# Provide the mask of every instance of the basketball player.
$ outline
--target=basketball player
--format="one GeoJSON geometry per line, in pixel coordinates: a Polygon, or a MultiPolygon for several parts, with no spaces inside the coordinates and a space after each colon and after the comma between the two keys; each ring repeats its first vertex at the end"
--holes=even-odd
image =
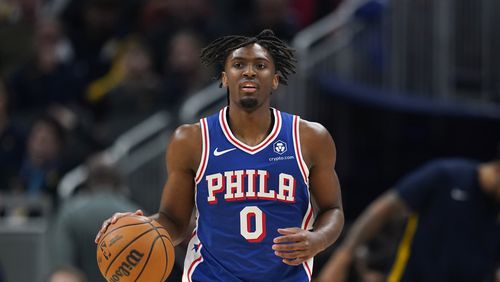
{"type": "MultiPolygon", "coordinates": [[[[269,30],[265,30],[255,37],[228,36],[217,39],[202,50],[201,59],[205,64],[219,64],[221,84],[228,92],[229,106],[195,124],[181,126],[175,131],[167,151],[166,161],[168,172],[168,179],[163,192],[159,213],[153,217],[166,227],[177,245],[186,237],[193,207],[196,211],[196,226],[189,243],[184,266],[183,281],[311,281],[314,256],[336,241],[343,227],[343,215],[338,177],[335,172],[336,151],[332,137],[324,127],[270,107],[270,97],[280,82],[286,84],[288,75],[294,72],[295,53],[269,30]],[[317,205],[317,214],[313,216],[312,197],[317,205]]],[[[104,223],[96,239],[96,243],[109,224],[131,213],[118,213],[104,223]]]]}
{"type": "Polygon", "coordinates": [[[495,161],[484,163],[461,159],[445,159],[432,162],[405,177],[390,190],[374,201],[353,225],[345,239],[321,271],[319,282],[336,282],[347,281],[347,275],[355,252],[361,245],[375,236],[381,228],[393,218],[410,213],[404,234],[400,241],[394,264],[388,276],[387,282],[401,281],[450,282],[495,281],[495,268],[499,269],[500,251],[500,158],[495,161]]]}

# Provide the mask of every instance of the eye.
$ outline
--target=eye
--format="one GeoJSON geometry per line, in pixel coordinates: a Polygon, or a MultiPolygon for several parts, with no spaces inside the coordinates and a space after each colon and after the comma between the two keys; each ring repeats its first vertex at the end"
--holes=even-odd
{"type": "Polygon", "coordinates": [[[234,64],[233,62],[233,67],[238,69],[243,67],[243,64],[239,62],[235,62],[234,64]]]}
{"type": "Polygon", "coordinates": [[[265,69],[266,67],[267,66],[263,63],[259,63],[258,65],[257,63],[257,68],[260,69],[265,69]]]}

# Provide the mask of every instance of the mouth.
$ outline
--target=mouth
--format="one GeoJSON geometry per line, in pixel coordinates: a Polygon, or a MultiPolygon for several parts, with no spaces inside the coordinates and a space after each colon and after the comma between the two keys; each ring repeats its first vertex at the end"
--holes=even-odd
{"type": "Polygon", "coordinates": [[[252,93],[256,92],[258,89],[258,84],[257,84],[253,82],[243,82],[239,84],[240,91],[241,89],[243,92],[252,93]]]}

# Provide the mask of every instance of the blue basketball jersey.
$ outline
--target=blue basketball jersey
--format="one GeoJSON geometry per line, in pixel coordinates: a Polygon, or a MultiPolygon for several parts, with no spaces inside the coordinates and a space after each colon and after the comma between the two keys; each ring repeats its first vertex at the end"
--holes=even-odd
{"type": "Polygon", "coordinates": [[[200,120],[202,132],[202,156],[195,180],[196,227],[189,243],[184,266],[183,281],[267,281],[311,281],[313,258],[297,266],[290,266],[283,263],[281,258],[275,255],[272,249],[273,239],[281,235],[277,232],[277,228],[298,227],[309,230],[313,223],[313,213],[308,186],[308,169],[302,157],[300,149],[299,126],[299,117],[271,109],[274,119],[274,125],[268,136],[257,146],[249,146],[238,140],[232,133],[227,121],[227,106],[218,113],[200,120]]]}

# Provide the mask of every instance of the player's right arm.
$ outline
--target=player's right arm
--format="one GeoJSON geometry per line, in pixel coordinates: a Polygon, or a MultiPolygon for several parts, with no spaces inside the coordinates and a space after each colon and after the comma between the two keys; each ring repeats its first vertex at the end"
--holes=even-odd
{"type": "Polygon", "coordinates": [[[347,281],[349,270],[355,253],[358,247],[362,246],[366,242],[373,238],[382,228],[387,223],[393,218],[407,213],[408,209],[405,203],[399,196],[397,192],[393,190],[389,190],[374,201],[360,216],[354,223],[340,246],[336,250],[322,269],[318,277],[318,282],[342,282],[347,281]]]}
{"type": "Polygon", "coordinates": [[[194,178],[199,165],[202,153],[202,147],[201,128],[199,123],[191,125],[184,125],[178,128],[175,132],[166,154],[166,162],[168,179],[164,187],[158,214],[156,214],[153,218],[166,227],[175,245],[183,241],[185,237],[190,230],[190,221],[194,205],[194,189],[195,185],[194,178]]]}
{"type": "MultiPolygon", "coordinates": [[[[199,123],[190,125],[183,125],[176,129],[172,136],[166,152],[167,181],[164,186],[160,204],[159,212],[151,217],[165,227],[170,235],[175,245],[179,244],[184,238],[189,230],[189,225],[194,205],[194,177],[200,161],[202,148],[201,139],[201,128],[199,123]]],[[[98,243],[102,235],[107,229],[110,224],[114,224],[120,218],[126,216],[139,215],[143,215],[143,211],[139,210],[133,213],[129,212],[123,213],[118,212],[104,221],[96,237],[95,242],[98,243]]]]}

